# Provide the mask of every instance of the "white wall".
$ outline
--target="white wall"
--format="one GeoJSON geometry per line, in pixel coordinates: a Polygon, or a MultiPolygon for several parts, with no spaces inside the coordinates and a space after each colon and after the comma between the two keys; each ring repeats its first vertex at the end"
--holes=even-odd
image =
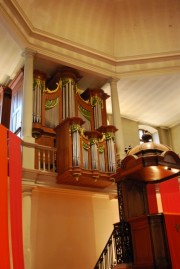
{"type": "Polygon", "coordinates": [[[139,143],[138,125],[138,123],[134,121],[123,118],[122,119],[123,133],[124,143],[125,147],[128,147],[130,145],[132,147],[134,147],[138,145],[139,143]]]}

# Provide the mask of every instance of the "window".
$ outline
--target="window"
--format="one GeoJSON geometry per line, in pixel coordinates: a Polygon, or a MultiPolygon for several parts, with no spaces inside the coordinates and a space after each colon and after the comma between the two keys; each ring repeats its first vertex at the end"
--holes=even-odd
{"type": "Polygon", "coordinates": [[[17,132],[19,128],[19,130],[20,130],[22,119],[22,90],[20,90],[12,94],[11,109],[11,113],[10,130],[13,132],[17,132]]]}
{"type": "MultiPolygon", "coordinates": [[[[146,130],[142,129],[139,129],[139,136],[140,144],[144,143],[143,139],[142,138],[143,135],[147,132],[151,134],[152,135],[151,133],[146,130]]],[[[154,140],[152,139],[150,139],[149,142],[154,140]]]]}
{"type": "Polygon", "coordinates": [[[160,143],[159,138],[158,130],[150,126],[146,125],[141,125],[137,126],[139,127],[139,140],[141,145],[143,143],[142,136],[146,131],[152,135],[152,140],[150,140],[156,143],[160,143]]]}

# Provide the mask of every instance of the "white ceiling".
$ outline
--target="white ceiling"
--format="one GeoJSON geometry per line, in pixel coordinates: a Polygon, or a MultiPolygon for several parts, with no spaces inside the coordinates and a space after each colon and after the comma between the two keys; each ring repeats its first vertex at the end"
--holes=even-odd
{"type": "MultiPolygon", "coordinates": [[[[123,78],[118,82],[118,88],[120,108],[122,116],[142,123],[151,125],[155,127],[157,126],[168,127],[174,126],[180,122],[180,72],[178,73],[164,74],[154,76],[123,78]]],[[[13,78],[16,73],[23,65],[23,58],[21,55],[24,49],[25,45],[20,47],[14,37],[7,31],[2,22],[0,25],[0,34],[1,38],[0,47],[1,62],[0,69],[0,84],[6,84],[9,80],[13,78]]],[[[100,87],[104,85],[104,89],[110,96],[110,90],[109,83],[105,84],[106,78],[95,76],[91,71],[91,73],[79,71],[83,77],[79,82],[79,88],[84,89],[90,87],[100,87]]],[[[49,62],[46,60],[39,58],[35,64],[37,68],[46,69],[43,71],[51,72],[55,70],[58,64],[49,62]]],[[[108,98],[107,105],[108,113],[111,113],[111,100],[108,98]]]]}
{"type": "MultiPolygon", "coordinates": [[[[175,74],[170,74],[155,76],[154,77],[123,79],[118,82],[118,86],[120,109],[121,113],[123,117],[137,121],[144,124],[149,124],[153,126],[170,127],[175,125],[180,122],[180,72],[175,74]]],[[[110,90],[108,85],[104,87],[104,88],[108,94],[110,94],[110,90]]],[[[108,111],[111,111],[111,106],[110,101],[107,101],[108,111]]]]}
{"type": "Polygon", "coordinates": [[[16,73],[23,65],[23,57],[21,57],[22,50],[17,44],[7,31],[3,26],[1,22],[0,24],[0,34],[1,38],[0,47],[0,52],[1,58],[0,63],[1,61],[0,68],[0,84],[5,84],[12,78],[13,78],[16,73]]]}

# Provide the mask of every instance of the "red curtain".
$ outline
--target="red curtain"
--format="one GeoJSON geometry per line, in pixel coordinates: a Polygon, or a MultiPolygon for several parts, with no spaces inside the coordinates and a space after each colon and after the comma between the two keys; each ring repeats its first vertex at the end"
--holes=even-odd
{"type": "Polygon", "coordinates": [[[10,262],[9,245],[8,224],[8,166],[7,145],[7,130],[4,126],[0,125],[0,143],[1,147],[0,152],[0,268],[5,269],[10,269],[10,262]]]}
{"type": "Polygon", "coordinates": [[[23,251],[22,228],[22,188],[21,184],[22,178],[21,150],[21,140],[15,135],[9,131],[2,125],[0,125],[0,141],[1,145],[0,156],[0,269],[10,269],[10,252],[12,255],[13,269],[24,269],[23,251]],[[11,245],[9,243],[11,238],[11,245]],[[10,203],[8,202],[10,197],[10,203]]]}
{"type": "Polygon", "coordinates": [[[170,252],[172,264],[172,268],[175,269],[179,269],[180,267],[180,194],[178,178],[177,177],[166,181],[159,184],[159,187],[161,195],[162,205],[165,218],[166,229],[167,233],[168,240],[170,252]]]}
{"type": "Polygon", "coordinates": [[[21,150],[21,141],[17,136],[10,132],[9,133],[9,165],[10,187],[10,202],[11,230],[12,251],[13,263],[13,269],[24,269],[23,247],[22,228],[22,188],[21,184],[22,176],[21,150]]]}

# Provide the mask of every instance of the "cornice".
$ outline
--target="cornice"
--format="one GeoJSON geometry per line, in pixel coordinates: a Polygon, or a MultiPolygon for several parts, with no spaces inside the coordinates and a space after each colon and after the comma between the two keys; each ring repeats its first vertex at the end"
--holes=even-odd
{"type": "Polygon", "coordinates": [[[107,197],[118,194],[117,193],[116,184],[112,183],[113,184],[109,187],[104,189],[94,188],[76,186],[66,185],[61,184],[57,183],[57,173],[38,171],[39,170],[34,170],[23,168],[22,171],[22,186],[23,192],[39,191],[44,192],[49,192],[74,195],[82,196],[101,197],[107,197]]]}
{"type": "Polygon", "coordinates": [[[33,26],[31,22],[28,18],[24,13],[21,7],[19,6],[17,1],[6,0],[2,0],[1,7],[4,11],[4,15],[7,16],[8,15],[11,20],[14,21],[21,34],[25,36],[29,43],[29,44],[33,43],[31,39],[37,40],[41,42],[45,42],[52,45],[60,47],[66,49],[70,51],[73,51],[79,54],[90,57],[95,57],[95,58],[113,65],[115,60],[113,56],[105,54],[97,50],[88,47],[81,44],[76,43],[72,41],[61,37],[50,33],[39,29],[33,26]]]}

